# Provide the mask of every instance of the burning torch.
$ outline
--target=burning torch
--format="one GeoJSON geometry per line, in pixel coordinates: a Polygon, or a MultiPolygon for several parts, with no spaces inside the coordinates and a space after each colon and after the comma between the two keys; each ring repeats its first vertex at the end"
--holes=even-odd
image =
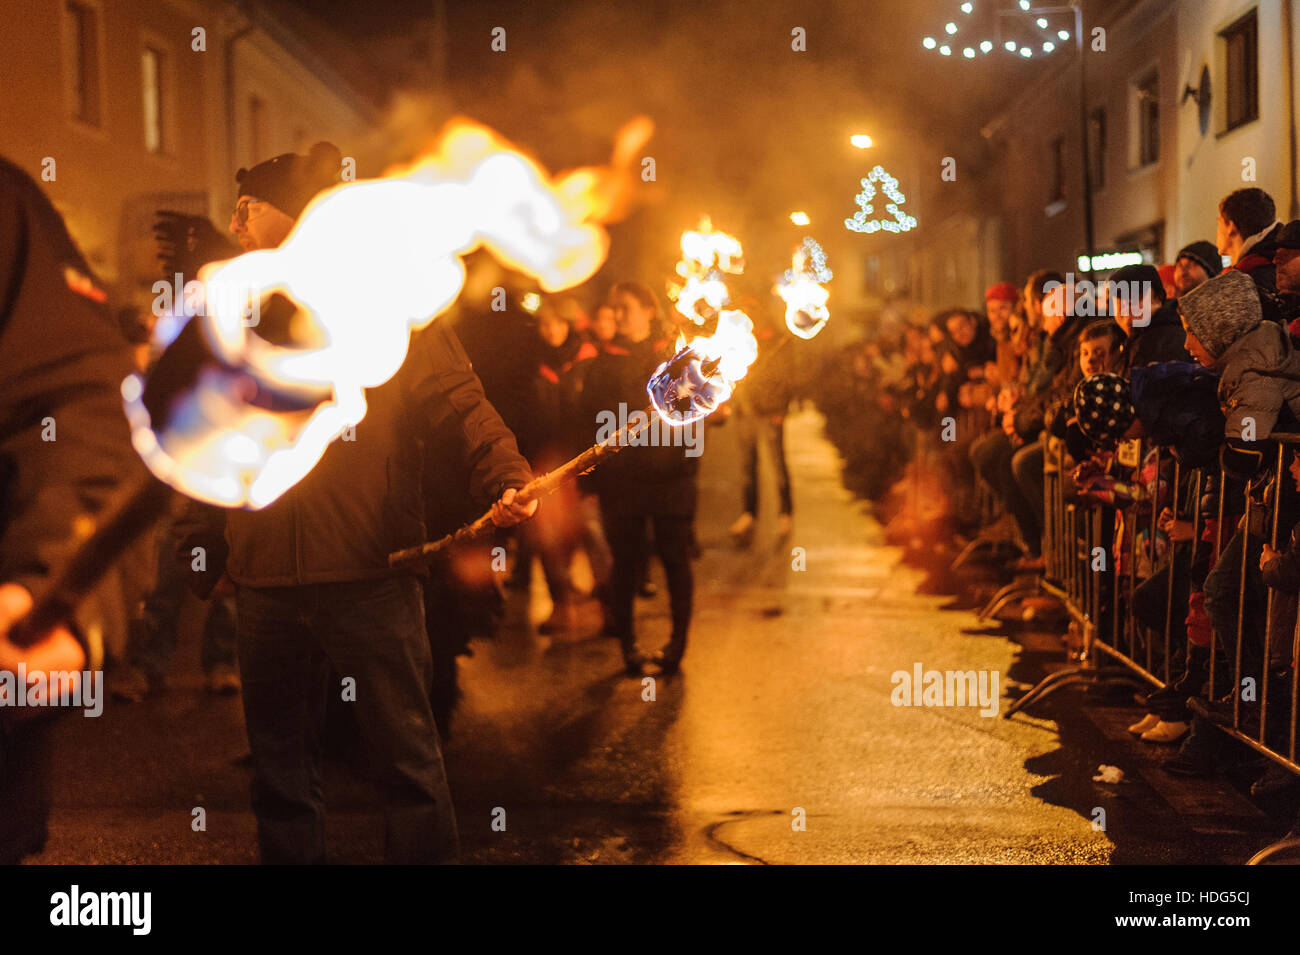
{"type": "Polygon", "coordinates": [[[97,516],[78,522],[79,547],[36,601],[21,628],[27,643],[73,611],[116,558],[166,511],[171,487],[203,502],[256,510],[271,503],[309,473],[331,442],[362,420],[366,411],[365,390],[385,382],[402,366],[412,332],[424,327],[456,301],[466,277],[463,257],[483,246],[506,265],[532,276],[547,292],[571,287],[589,278],[606,258],[609,239],[601,224],[621,217],[629,204],[635,157],[654,127],[642,117],[620,131],[610,166],[578,169],[552,178],[540,166],[487,128],[463,119],[449,123],[433,149],[419,159],[378,179],[342,183],[314,198],[279,248],[256,251],[201,269],[202,308],[169,344],[148,377],[132,375],[121,386],[133,444],[156,479],[122,488],[97,516]],[[291,306],[287,343],[260,336],[248,318],[278,296],[291,306]]]}
{"type": "MultiPolygon", "coordinates": [[[[679,336],[677,354],[657,367],[646,384],[650,406],[629,416],[627,425],[604,441],[595,444],[556,469],[538,477],[519,490],[515,500],[524,504],[554,492],[559,486],[597,467],[602,461],[628,445],[657,416],[667,425],[679,428],[709,415],[730,397],[737,381],[744,377],[757,356],[757,343],[750,318],[742,311],[724,307],[730,299],[725,287],[703,291],[706,282],[720,281],[722,272],[737,274],[744,269],[740,242],[724,233],[713,232],[706,217],[699,231],[684,233],[682,243],[685,266],[679,263],[678,273],[688,281],[677,288],[677,308],[699,326],[715,318],[713,333],[698,335],[688,341],[679,336]],[[692,286],[691,278],[703,279],[692,286]]],[[[438,540],[391,553],[388,561],[393,568],[420,564],[451,545],[470,542],[492,528],[489,511],[471,523],[438,540]]]]}
{"type": "Polygon", "coordinates": [[[786,304],[785,318],[787,326],[794,335],[806,340],[815,337],[830,319],[826,304],[830,293],[823,285],[834,277],[827,264],[825,253],[819,244],[810,237],[806,237],[794,253],[791,268],[785,272],[782,280],[774,290],[786,304]]]}

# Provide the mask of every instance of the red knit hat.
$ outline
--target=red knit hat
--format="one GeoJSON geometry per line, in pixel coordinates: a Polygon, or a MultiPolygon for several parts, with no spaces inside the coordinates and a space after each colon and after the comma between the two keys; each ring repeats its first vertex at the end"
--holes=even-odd
{"type": "Polygon", "coordinates": [[[1015,286],[1008,282],[1003,281],[995,284],[989,287],[985,294],[985,301],[997,301],[997,300],[1014,302],[1018,300],[1019,294],[1015,286]]]}

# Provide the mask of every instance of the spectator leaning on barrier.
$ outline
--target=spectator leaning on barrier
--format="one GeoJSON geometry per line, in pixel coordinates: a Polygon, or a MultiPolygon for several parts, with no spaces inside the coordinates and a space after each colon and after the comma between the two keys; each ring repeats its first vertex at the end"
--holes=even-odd
{"type": "Polygon", "coordinates": [[[1205,240],[1199,240],[1190,243],[1180,250],[1175,260],[1174,283],[1176,297],[1181,297],[1222,271],[1222,262],[1220,254],[1213,243],[1205,240]]]}
{"type": "Polygon", "coordinates": [[[1221,372],[1219,395],[1227,420],[1224,435],[1233,449],[1235,469],[1253,474],[1263,457],[1257,443],[1266,439],[1277,427],[1280,416],[1289,418],[1289,426],[1300,411],[1300,359],[1286,330],[1264,320],[1257,288],[1243,272],[1230,270],[1200,286],[1177,302],[1185,330],[1188,349],[1200,363],[1221,372]]]}
{"type": "Polygon", "coordinates": [[[1216,229],[1217,250],[1230,258],[1234,269],[1248,275],[1257,287],[1265,320],[1287,323],[1300,316],[1300,298],[1280,293],[1276,283],[1274,258],[1277,248],[1276,241],[1283,226],[1276,217],[1274,201],[1269,194],[1260,189],[1251,187],[1234,191],[1221,200],[1216,229]]]}
{"type": "Polygon", "coordinates": [[[985,369],[985,379],[994,391],[1010,383],[1019,371],[1020,363],[1012,330],[1012,316],[1018,297],[1017,289],[1010,282],[999,282],[987,289],[985,295],[985,306],[990,332],[995,342],[995,359],[991,367],[985,369]]]}
{"type": "Polygon", "coordinates": [[[1176,300],[1166,300],[1163,286],[1155,266],[1140,264],[1123,267],[1112,274],[1108,282],[1116,320],[1126,337],[1123,364],[1125,371],[1152,363],[1168,361],[1185,361],[1189,358],[1184,345],[1184,334],[1178,318],[1176,300]]]}
{"type": "MultiPolygon", "coordinates": [[[[1279,293],[1289,296],[1300,296],[1300,219],[1289,223],[1280,230],[1276,239],[1276,250],[1274,254],[1275,278],[1279,293]]],[[[1292,335],[1300,335],[1300,317],[1293,317],[1288,325],[1292,335]]]]}

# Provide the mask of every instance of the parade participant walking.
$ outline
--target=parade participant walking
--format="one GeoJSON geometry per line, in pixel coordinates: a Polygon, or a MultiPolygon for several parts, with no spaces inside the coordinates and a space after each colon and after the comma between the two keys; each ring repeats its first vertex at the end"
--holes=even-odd
{"type": "MultiPolygon", "coordinates": [[[[614,560],[611,587],[612,628],[621,646],[627,674],[640,675],[645,659],[636,647],[633,608],[645,547],[647,521],[653,523],[654,542],[668,582],[672,622],[671,641],[654,659],[664,672],[676,672],[685,651],[692,610],[694,579],[690,559],[697,494],[698,456],[688,447],[629,447],[603,464],[593,475],[614,560]]],[[[622,282],[613,292],[620,334],[592,361],[583,390],[584,426],[596,431],[602,412],[624,418],[646,404],[646,383],[657,366],[668,357],[671,346],[662,336],[660,305],[653,291],[639,282],[622,282]]]]}
{"type": "MultiPolygon", "coordinates": [[[[120,383],[133,370],[130,347],[105,305],[105,297],[52,205],[26,173],[0,158],[0,454],[7,470],[0,510],[0,671],[75,672],[99,664],[98,653],[73,626],[59,626],[28,647],[9,640],[10,629],[32,606],[33,596],[70,552],[78,518],[99,508],[113,488],[144,474],[144,466],[132,449],[120,397],[120,383]]],[[[46,716],[19,721],[0,710],[0,864],[12,864],[45,845],[49,799],[47,736],[52,721],[46,716]]]]}
{"type": "MultiPolygon", "coordinates": [[[[527,424],[519,435],[520,449],[536,474],[556,468],[583,449],[576,405],[582,378],[598,348],[579,334],[552,301],[544,301],[536,314],[536,337],[531,344],[536,362],[532,382],[532,410],[527,424]]],[[[519,556],[527,580],[534,554],[540,558],[553,606],[551,616],[538,627],[541,634],[569,634],[575,626],[574,598],[569,566],[581,536],[577,486],[569,483],[557,492],[544,514],[527,525],[521,535],[519,556]]],[[[605,576],[597,575],[596,586],[607,584],[607,567],[605,576]]]]}
{"type": "MultiPolygon", "coordinates": [[[[210,554],[203,588],[224,572],[235,585],[239,656],[245,717],[253,765],[253,802],[262,860],[268,863],[314,863],[326,860],[317,738],[326,660],[343,681],[328,689],[354,707],[365,751],[370,754],[385,808],[387,863],[450,862],[458,858],[458,837],[430,701],[431,664],[420,584],[415,577],[388,569],[387,554],[425,539],[421,438],[449,415],[458,419],[474,488],[493,503],[493,519],[500,527],[518,523],[537,510],[514,503],[515,490],[530,478],[511,435],[484,396],[482,387],[453,332],[436,323],[413,335],[405,363],[392,379],[366,393],[368,412],[348,440],[333,442],[310,474],[271,505],[259,511],[226,511],[224,529],[200,522],[183,527],[182,554],[204,545],[210,554]]],[[[283,154],[238,174],[240,196],[230,228],[245,250],[273,248],[282,243],[311,197],[334,181],[340,167],[337,149],[320,143],[306,156],[283,154]]],[[[273,302],[261,312],[258,334],[293,340],[273,302]]]]}

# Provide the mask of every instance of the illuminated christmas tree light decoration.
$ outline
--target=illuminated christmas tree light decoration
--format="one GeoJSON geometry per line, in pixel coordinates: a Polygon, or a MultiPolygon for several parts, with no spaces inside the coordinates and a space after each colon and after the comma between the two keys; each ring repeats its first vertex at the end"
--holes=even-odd
{"type": "Polygon", "coordinates": [[[845,221],[846,228],[852,231],[870,234],[882,230],[894,233],[909,231],[918,224],[915,218],[900,210],[900,206],[906,202],[906,197],[898,190],[898,180],[886,172],[882,166],[876,165],[866,178],[860,179],[863,190],[855,198],[861,210],[845,221]],[[887,219],[872,219],[873,204],[877,191],[877,182],[888,200],[884,210],[893,218],[887,219]]]}

